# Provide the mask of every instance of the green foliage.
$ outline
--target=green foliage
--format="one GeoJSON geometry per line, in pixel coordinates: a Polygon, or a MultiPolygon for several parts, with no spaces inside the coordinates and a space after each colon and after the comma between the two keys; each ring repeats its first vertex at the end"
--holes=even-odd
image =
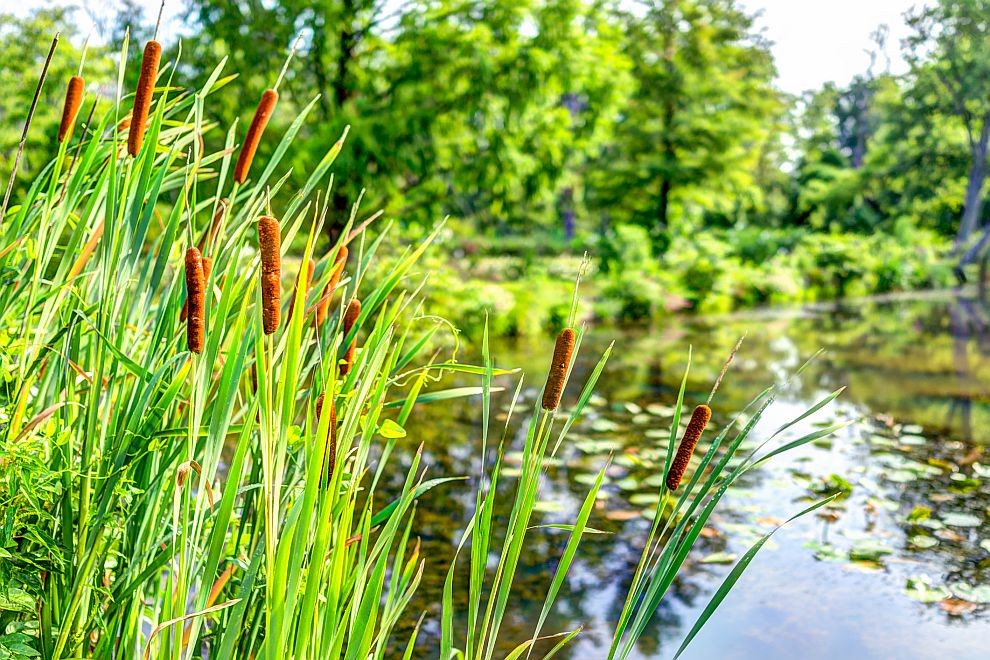
{"type": "MultiPolygon", "coordinates": [[[[490,466],[487,449],[494,377],[511,373],[494,365],[484,331],[482,365],[460,364],[433,340],[444,321],[423,311],[421,261],[433,242],[445,239],[443,222],[393,256],[385,248],[391,227],[356,226],[357,204],[336,241],[321,256],[315,246],[334,203],[329,178],[344,140],[331,141],[299,189],[292,186],[283,162],[308,115],[304,109],[285,132],[268,134],[278,146],[244,185],[231,182],[232,130],[223,149],[210,151],[203,136],[218,128],[202,121],[209,103],[229,91],[221,62],[202,86],[185,93],[171,63],[157,89],[143,147],[133,159],[122,147],[117,121],[131,106],[123,93],[73,138],[78,157],[69,156],[69,143],[41,143],[50,161],[0,219],[0,270],[8,280],[0,290],[0,424],[0,502],[4,502],[0,539],[0,651],[7,657],[84,658],[345,658],[352,660],[392,657],[396,643],[412,647],[419,627],[399,641],[399,625],[428,565],[413,537],[416,501],[434,487],[453,487],[456,477],[426,479],[423,448],[400,459],[392,454],[410,416],[439,401],[481,394],[482,446],[475,515],[464,535],[471,568],[463,657],[492,659],[525,552],[548,463],[588,404],[612,348],[607,349],[575,400],[570,394],[558,411],[541,410],[539,396],[529,417],[517,479],[503,473],[504,443],[490,466]],[[270,212],[281,218],[279,260],[301,243],[300,273],[314,264],[313,286],[277,300],[263,299],[257,218],[270,212]],[[205,324],[205,346],[188,351],[181,311],[189,288],[184,256],[203,235],[202,249],[213,261],[201,310],[188,310],[205,324]],[[346,243],[351,254],[326,321],[312,322],[338,253],[346,243]],[[512,513],[506,521],[491,515],[499,479],[511,481],[512,513]],[[444,371],[479,376],[482,386],[442,389],[444,371]],[[355,299],[364,303],[351,328],[343,321],[345,306],[355,299]],[[267,332],[261,317],[275,309],[283,320],[267,332]],[[496,572],[487,570],[491,553],[500,557],[496,572]]],[[[777,455],[832,432],[834,426],[729,464],[768,405],[770,388],[753,401],[760,406],[744,426],[741,416],[725,427],[677,497],[672,511],[658,507],[629,598],[616,623],[613,657],[627,657],[673,583],[717,503],[738,477],[777,455]],[[735,433],[715,462],[719,442],[735,433]]],[[[578,552],[608,464],[577,511],[531,638],[517,641],[515,659],[536,644],[578,552]]],[[[538,292],[518,290],[518,308],[546,310],[543,323],[575,328],[575,306],[546,306],[538,292]]],[[[453,656],[452,566],[440,613],[442,657],[453,656]]],[[[763,543],[757,544],[733,570],[683,645],[691,641],[763,543]]],[[[685,376],[672,423],[665,470],[669,470],[687,380],[685,376]]],[[[558,635],[547,658],[575,637],[572,631],[558,635]]],[[[832,396],[795,419],[792,425],[819,410],[832,396]]]]}

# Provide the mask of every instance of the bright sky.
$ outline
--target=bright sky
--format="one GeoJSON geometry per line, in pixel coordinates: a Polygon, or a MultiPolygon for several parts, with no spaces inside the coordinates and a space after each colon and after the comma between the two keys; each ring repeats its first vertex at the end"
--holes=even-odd
{"type": "MultiPolygon", "coordinates": [[[[767,38],[774,43],[773,49],[779,73],[779,85],[785,91],[797,94],[804,90],[816,88],[831,80],[844,85],[856,74],[864,72],[869,64],[869,58],[865,51],[872,48],[870,34],[881,24],[886,24],[890,30],[886,50],[892,73],[902,72],[906,66],[900,56],[900,41],[908,33],[903,18],[904,12],[917,5],[924,4],[924,0],[739,0],[747,10],[763,12],[757,22],[767,38]]],[[[102,15],[113,14],[114,0],[0,0],[0,11],[23,14],[32,9],[52,4],[83,6],[102,15]]],[[[166,20],[184,11],[186,0],[171,0],[166,7],[166,20]]],[[[161,0],[139,0],[150,22],[156,15],[161,0]]],[[[84,11],[79,11],[78,20],[83,34],[93,25],[84,11]]],[[[878,70],[886,68],[886,58],[880,58],[878,70]]]]}

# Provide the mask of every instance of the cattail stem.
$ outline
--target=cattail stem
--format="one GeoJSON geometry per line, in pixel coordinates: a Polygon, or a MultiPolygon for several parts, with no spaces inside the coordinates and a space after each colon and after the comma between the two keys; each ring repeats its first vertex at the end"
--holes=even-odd
{"type": "Polygon", "coordinates": [[[348,255],[348,251],[346,246],[341,246],[338,251],[333,264],[330,278],[324,290],[323,295],[317,305],[316,317],[315,321],[318,327],[323,325],[326,319],[333,293],[341,278],[346,262],[348,255]]]}
{"type": "Polygon", "coordinates": [[[708,405],[703,404],[696,407],[673,460],[666,479],[666,486],[672,492],[677,489],[684,475],[696,446],[711,417],[711,410],[708,405]]]}
{"type": "Polygon", "coordinates": [[[9,177],[2,204],[0,204],[0,224],[3,223],[13,186],[22,157],[27,137],[44,83],[61,34],[57,32],[54,36],[36,88],[34,96],[27,116],[9,177]]]}
{"type": "Polygon", "coordinates": [[[302,302],[304,311],[306,298],[311,287],[314,273],[314,262],[310,259],[307,264],[305,276],[302,270],[297,274],[296,287],[289,305],[288,312],[287,321],[291,321],[293,311],[297,301],[297,298],[301,296],[303,303],[302,302]]]}
{"type": "Polygon", "coordinates": [[[267,89],[263,94],[248,130],[237,161],[234,172],[234,179],[236,183],[243,183],[247,177],[262,136],[278,100],[278,92],[274,89],[267,89]]]}
{"type": "Polygon", "coordinates": [[[558,408],[561,398],[576,339],[576,332],[571,328],[565,328],[557,337],[553,356],[542,400],[542,408],[547,411],[552,411],[558,408]]]}
{"type": "Polygon", "coordinates": [[[280,249],[280,227],[278,221],[270,215],[260,217],[258,224],[258,231],[261,259],[261,289],[264,333],[269,336],[276,331],[280,322],[280,288],[281,272],[280,249]]]}
{"type": "Polygon", "coordinates": [[[201,354],[205,341],[205,283],[206,279],[204,261],[198,248],[193,247],[187,250],[185,260],[185,270],[188,308],[187,339],[187,349],[196,354],[201,354]]]}
{"type": "MultiPolygon", "coordinates": [[[[345,340],[351,333],[361,312],[361,302],[357,299],[353,299],[349,303],[345,311],[343,321],[343,334],[345,340]]],[[[343,360],[340,366],[340,375],[345,376],[350,372],[353,366],[357,340],[356,336],[352,338],[345,351],[343,360]]]]}
{"type": "Polygon", "coordinates": [[[72,132],[81,104],[84,86],[84,79],[77,75],[71,77],[67,86],[62,115],[58,133],[58,140],[60,143],[71,137],[72,132]]]}
{"type": "MultiPolygon", "coordinates": [[[[335,405],[331,397],[328,415],[329,414],[327,433],[325,437],[325,463],[321,478],[321,483],[328,485],[331,483],[335,467],[337,446],[337,423],[335,405]]],[[[316,416],[317,426],[319,426],[325,401],[325,394],[321,394],[316,401],[316,416]]]]}
{"type": "Polygon", "coordinates": [[[132,117],[128,137],[128,153],[133,157],[137,156],[142,146],[146,124],[152,100],[162,52],[162,47],[157,41],[152,40],[146,43],[142,59],[140,75],[135,93],[132,117]]]}

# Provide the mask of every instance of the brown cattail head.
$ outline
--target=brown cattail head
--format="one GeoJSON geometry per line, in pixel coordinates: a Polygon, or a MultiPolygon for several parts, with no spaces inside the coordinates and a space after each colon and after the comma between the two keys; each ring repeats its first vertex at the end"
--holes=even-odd
{"type": "Polygon", "coordinates": [[[559,405],[576,339],[576,332],[571,328],[566,328],[557,336],[553,357],[542,400],[542,409],[549,411],[556,410],[559,405]]]}
{"type": "Polygon", "coordinates": [[[158,72],[162,50],[161,46],[157,41],[151,40],[145,46],[138,83],[135,92],[133,111],[128,138],[128,152],[132,157],[137,156],[141,148],[158,72]]]}
{"type": "MultiPolygon", "coordinates": [[[[353,299],[349,303],[345,311],[343,321],[343,332],[345,339],[351,332],[360,314],[361,308],[361,302],[357,299],[353,299]]],[[[349,373],[353,365],[356,348],[356,335],[348,345],[345,352],[343,361],[340,366],[340,375],[343,376],[349,373]]]]}
{"type": "Polygon", "coordinates": [[[268,335],[273,334],[278,328],[280,321],[280,285],[281,273],[280,250],[280,227],[278,222],[275,218],[266,215],[260,218],[258,224],[258,232],[261,257],[261,287],[264,333],[268,335]]]}
{"type": "MultiPolygon", "coordinates": [[[[331,399],[329,410],[329,414],[327,434],[325,437],[326,450],[325,466],[320,483],[329,484],[332,478],[335,466],[337,445],[336,412],[333,400],[331,399]]],[[[316,406],[317,425],[319,425],[324,405],[325,395],[321,393],[316,402],[316,406]]]]}
{"type": "Polygon", "coordinates": [[[83,94],[84,82],[83,78],[79,76],[72,76],[67,87],[62,116],[58,133],[58,140],[60,143],[67,139],[71,138],[73,128],[80,107],[83,94]]]}
{"type": "Polygon", "coordinates": [[[188,308],[187,339],[187,346],[190,351],[197,354],[202,352],[205,340],[205,284],[204,261],[200,252],[197,248],[189,248],[186,253],[185,262],[185,270],[188,308]]]}
{"type": "Polygon", "coordinates": [[[325,322],[334,290],[341,279],[348,255],[348,251],[346,246],[341,246],[336,255],[332,269],[330,278],[324,290],[322,298],[317,304],[316,323],[319,326],[325,322]]]}
{"type": "Polygon", "coordinates": [[[711,417],[711,408],[703,403],[695,408],[666,478],[667,488],[672,491],[677,489],[685,473],[695,448],[711,417]]]}
{"type": "Polygon", "coordinates": [[[263,94],[247,132],[234,171],[234,180],[238,183],[243,183],[247,177],[256,151],[265,128],[272,114],[279,97],[277,91],[273,89],[267,89],[263,94]]]}
{"type": "MultiPolygon", "coordinates": [[[[208,282],[212,271],[213,261],[211,257],[203,257],[202,260],[204,280],[204,284],[208,282]]],[[[187,295],[180,313],[180,322],[184,322],[188,319],[189,303],[189,299],[187,295]]]]}

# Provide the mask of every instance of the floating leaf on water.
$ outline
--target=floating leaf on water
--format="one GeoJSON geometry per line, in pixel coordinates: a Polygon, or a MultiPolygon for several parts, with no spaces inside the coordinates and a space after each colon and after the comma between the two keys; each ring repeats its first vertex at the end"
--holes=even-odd
{"type": "Polygon", "coordinates": [[[652,417],[647,414],[642,413],[634,416],[631,420],[633,424],[638,425],[643,425],[651,423],[653,421],[652,417]]]}
{"type": "Polygon", "coordinates": [[[928,444],[928,439],[919,435],[910,434],[908,435],[903,435],[898,439],[901,444],[912,446],[922,446],[928,444]]]}
{"type": "Polygon", "coordinates": [[[731,564],[735,562],[737,558],[736,554],[725,552],[716,552],[707,555],[699,560],[701,564],[731,564]]]}
{"type": "Polygon", "coordinates": [[[962,616],[974,612],[977,608],[977,604],[955,598],[947,598],[939,602],[939,607],[948,614],[952,616],[962,616]]]}
{"type": "Polygon", "coordinates": [[[639,489],[640,485],[640,480],[634,477],[630,476],[622,479],[615,484],[620,490],[629,491],[633,491],[639,489]]]}
{"type": "Polygon", "coordinates": [[[923,603],[935,603],[951,596],[950,592],[944,586],[933,586],[929,577],[922,575],[913,577],[907,579],[905,592],[908,597],[923,603]]]}
{"type": "Polygon", "coordinates": [[[546,512],[560,512],[565,510],[564,504],[558,501],[552,500],[541,500],[536,503],[533,508],[535,511],[546,512]]]}
{"type": "Polygon", "coordinates": [[[990,553],[990,539],[984,539],[980,541],[980,547],[990,553]]]}
{"type": "Polygon", "coordinates": [[[915,535],[908,539],[909,544],[920,549],[927,549],[938,545],[938,539],[929,536],[919,535],[915,535]]]}
{"type": "Polygon", "coordinates": [[[990,585],[972,585],[961,581],[950,583],[949,588],[955,597],[972,603],[982,604],[986,604],[990,603],[990,585]]]}
{"type": "Polygon", "coordinates": [[[846,561],[848,557],[847,553],[833,545],[826,543],[822,543],[818,541],[812,541],[805,544],[806,547],[814,551],[815,558],[821,561],[846,561]]]}
{"type": "Polygon", "coordinates": [[[965,540],[965,537],[961,534],[953,530],[946,528],[935,530],[934,535],[939,539],[952,542],[959,543],[965,540]]]}
{"type": "Polygon", "coordinates": [[[613,432],[619,429],[618,424],[606,418],[601,417],[594,420],[591,424],[591,429],[596,432],[603,433],[613,432]]]}
{"type": "Polygon", "coordinates": [[[630,414],[634,415],[638,415],[642,412],[642,408],[634,402],[626,402],[624,405],[625,410],[627,410],[630,414]]]}
{"type": "Polygon", "coordinates": [[[859,542],[853,545],[849,552],[850,559],[854,561],[862,561],[879,562],[882,557],[893,553],[893,549],[881,542],[870,540],[859,542]]]}
{"type": "Polygon", "coordinates": [[[971,466],[975,475],[985,478],[990,478],[990,466],[985,466],[978,462],[974,462],[971,466]]]}
{"type": "Polygon", "coordinates": [[[949,526],[960,527],[978,527],[982,522],[980,518],[974,515],[962,512],[949,512],[941,514],[940,517],[943,523],[949,526]]]}
{"type": "Polygon", "coordinates": [[[662,429],[654,428],[652,429],[647,429],[644,433],[645,437],[653,439],[662,439],[669,440],[670,434],[670,429],[662,429]]]}
{"type": "Polygon", "coordinates": [[[666,417],[672,417],[674,413],[674,407],[665,406],[658,404],[651,404],[646,407],[646,411],[652,415],[666,417]]]}
{"type": "Polygon", "coordinates": [[[922,426],[915,424],[908,424],[910,425],[905,425],[900,428],[901,434],[921,434],[924,430],[922,426]]]}
{"type": "Polygon", "coordinates": [[[908,515],[906,521],[915,523],[929,519],[932,513],[932,509],[929,507],[921,505],[916,505],[908,515]]]}
{"type": "MultiPolygon", "coordinates": [[[[573,476],[573,481],[574,481],[583,485],[594,485],[597,481],[598,475],[593,473],[580,473],[573,476]]],[[[604,484],[609,482],[607,477],[603,480],[604,484]]]]}
{"type": "Polygon", "coordinates": [[[629,503],[638,506],[649,506],[656,507],[659,502],[659,495],[655,493],[636,493],[628,498],[629,503]]]}
{"type": "Polygon", "coordinates": [[[517,467],[503,467],[501,470],[501,475],[505,477],[512,478],[518,478],[522,473],[521,469],[517,467]]]}
{"type": "Polygon", "coordinates": [[[607,400],[599,394],[595,393],[591,395],[588,401],[588,405],[595,407],[601,407],[607,405],[607,400]]]}
{"type": "Polygon", "coordinates": [[[636,510],[613,510],[615,511],[610,511],[605,514],[606,518],[613,521],[623,522],[640,517],[640,512],[636,510]]]}

